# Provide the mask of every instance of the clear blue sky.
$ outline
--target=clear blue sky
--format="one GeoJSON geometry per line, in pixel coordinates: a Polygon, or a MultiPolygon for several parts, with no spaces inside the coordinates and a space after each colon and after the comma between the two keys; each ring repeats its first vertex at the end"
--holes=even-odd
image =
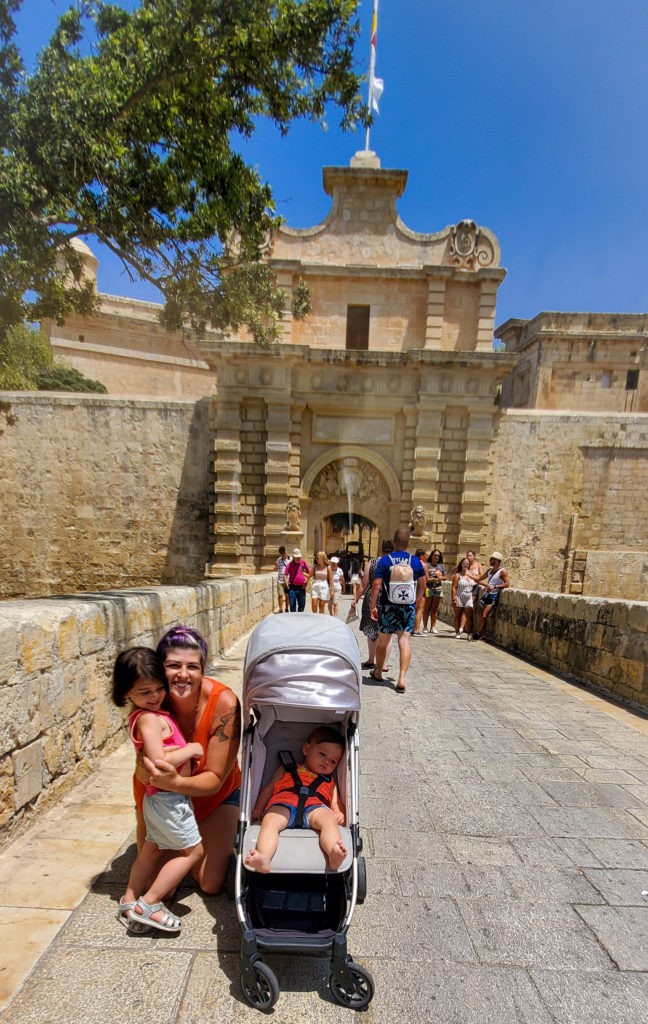
{"type": "MultiPolygon", "coordinates": [[[[508,276],[498,292],[497,323],[514,316],[530,317],[543,310],[648,312],[648,0],[423,0],[380,0],[376,73],[386,83],[379,114],[371,132],[371,145],[385,167],[408,168],[410,181],[398,207],[403,221],[415,231],[433,232],[466,216],[491,229],[499,239],[508,276]]],[[[272,185],[279,212],[295,227],[311,226],[325,217],[330,200],[322,191],[321,166],[348,163],[355,150],[364,148],[364,135],[339,132],[333,110],[328,131],[307,123],[295,126],[283,141],[271,127],[262,125],[244,153],[272,185]]],[[[50,32],[57,15],[69,6],[68,0],[25,0],[19,19],[19,38],[28,66],[50,32]]],[[[151,287],[131,284],[112,258],[89,240],[100,259],[99,290],[159,301],[151,287]]],[[[372,0],[359,3],[363,31],[357,54],[358,69],[367,70],[372,0]]]]}

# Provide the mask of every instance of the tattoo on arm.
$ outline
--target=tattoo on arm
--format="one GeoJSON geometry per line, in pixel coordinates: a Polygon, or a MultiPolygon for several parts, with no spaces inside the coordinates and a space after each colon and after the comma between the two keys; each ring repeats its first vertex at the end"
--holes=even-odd
{"type": "Polygon", "coordinates": [[[237,744],[240,739],[240,730],[241,726],[240,717],[240,710],[238,702],[236,708],[222,716],[216,726],[213,734],[219,741],[228,743],[232,740],[236,740],[237,744]]]}

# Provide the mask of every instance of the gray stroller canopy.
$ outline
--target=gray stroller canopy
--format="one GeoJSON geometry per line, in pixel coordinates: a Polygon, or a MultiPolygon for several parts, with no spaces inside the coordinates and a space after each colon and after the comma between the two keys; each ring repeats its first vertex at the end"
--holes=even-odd
{"type": "Polygon", "coordinates": [[[314,710],[334,710],[347,713],[357,722],[360,708],[360,690],[362,675],[359,649],[355,636],[343,622],[330,616],[301,613],[296,614],[270,615],[255,628],[250,637],[246,653],[243,678],[243,704],[245,720],[249,718],[252,709],[261,705],[288,706],[314,710]]]}

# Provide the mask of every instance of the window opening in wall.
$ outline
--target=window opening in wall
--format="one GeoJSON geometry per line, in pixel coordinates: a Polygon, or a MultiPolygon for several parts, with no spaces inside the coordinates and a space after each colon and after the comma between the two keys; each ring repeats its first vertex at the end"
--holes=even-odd
{"type": "Polygon", "coordinates": [[[346,349],[359,350],[368,350],[369,340],[370,305],[347,305],[347,312],[346,339],[346,349]]]}
{"type": "Polygon", "coordinates": [[[627,371],[626,382],[626,390],[635,390],[638,388],[639,376],[639,370],[632,369],[627,371]]]}
{"type": "Polygon", "coordinates": [[[601,387],[604,389],[609,389],[611,386],[611,374],[608,372],[603,372],[601,376],[601,387]]]}

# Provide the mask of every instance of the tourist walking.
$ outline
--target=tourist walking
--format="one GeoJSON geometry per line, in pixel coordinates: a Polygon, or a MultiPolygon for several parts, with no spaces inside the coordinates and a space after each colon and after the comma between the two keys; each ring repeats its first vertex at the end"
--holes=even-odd
{"type": "Polygon", "coordinates": [[[308,577],[311,581],[311,608],[313,613],[325,613],[333,591],[333,571],[325,551],[320,551],[315,554],[313,567],[308,577]]]}
{"type": "MultiPolygon", "coordinates": [[[[364,669],[371,669],[375,667],[376,647],[378,636],[378,622],[371,617],[371,590],[379,557],[372,557],[366,565],[361,582],[359,598],[362,602],[360,622],[360,630],[365,636],[367,640],[368,650],[367,660],[361,664],[364,669]]],[[[381,551],[383,555],[393,553],[393,544],[391,540],[382,541],[381,551]]],[[[387,649],[385,665],[388,657],[391,642],[391,638],[387,649]]],[[[352,604],[352,609],[357,606],[355,600],[352,604]]]]}
{"type": "Polygon", "coordinates": [[[423,592],[425,585],[425,570],[419,559],[408,554],[407,549],[410,539],[410,530],[401,526],[393,536],[394,552],[383,556],[378,562],[371,592],[371,616],[378,624],[379,633],[376,649],[376,667],[370,673],[373,678],[381,681],[388,643],[393,634],[397,634],[399,653],[399,674],[395,689],[399,693],[405,692],[407,670],[411,661],[410,636],[414,628],[416,599],[423,592]]]}
{"type": "Polygon", "coordinates": [[[307,582],[311,571],[309,564],[302,557],[300,548],[295,548],[289,563],[286,568],[285,575],[289,589],[289,598],[290,612],[303,612],[305,608],[307,582]]]}
{"type": "Polygon", "coordinates": [[[333,588],[329,605],[329,611],[332,616],[337,616],[339,607],[339,600],[345,586],[344,572],[340,565],[340,558],[336,555],[330,558],[333,577],[333,588]]]}
{"type": "Polygon", "coordinates": [[[285,571],[290,559],[286,557],[286,551],[285,546],[280,546],[278,550],[278,557],[276,561],[277,577],[277,591],[278,613],[288,612],[289,608],[288,599],[288,588],[285,577],[285,571]]]}

